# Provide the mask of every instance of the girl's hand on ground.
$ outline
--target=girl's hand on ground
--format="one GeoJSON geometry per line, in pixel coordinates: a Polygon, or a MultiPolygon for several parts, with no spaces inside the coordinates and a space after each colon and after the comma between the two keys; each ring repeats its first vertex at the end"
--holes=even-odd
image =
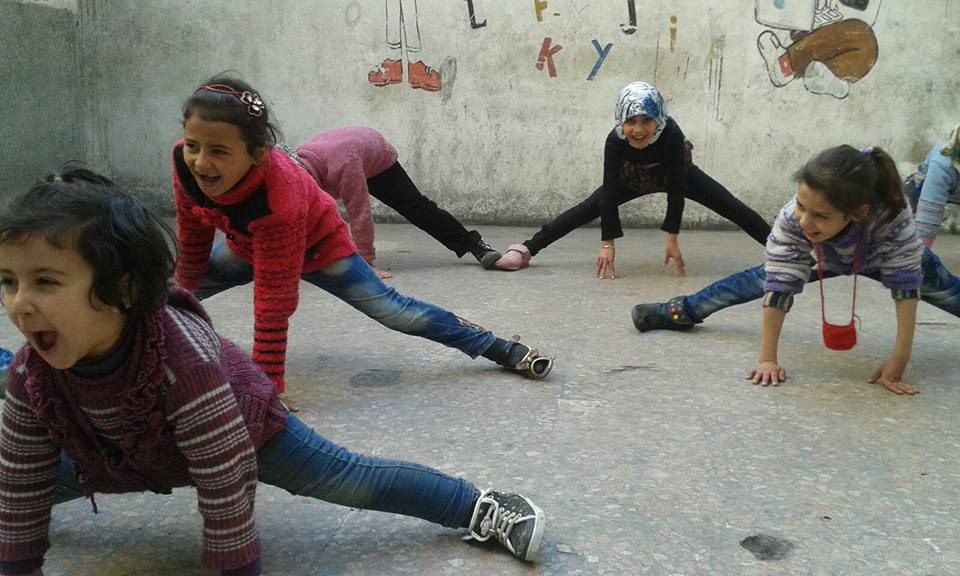
{"type": "Polygon", "coordinates": [[[597,270],[596,274],[598,279],[615,279],[616,277],[614,264],[615,256],[615,249],[612,245],[608,247],[601,247],[600,253],[597,259],[597,270]]]}
{"type": "Polygon", "coordinates": [[[685,265],[679,246],[676,235],[668,235],[664,256],[663,267],[666,268],[670,260],[673,259],[676,266],[676,274],[679,276],[685,276],[685,265]]]}
{"type": "Polygon", "coordinates": [[[779,366],[777,362],[760,362],[756,368],[748,372],[745,379],[750,380],[754,385],[769,386],[779,386],[786,378],[785,370],[779,366]]]}
{"type": "Polygon", "coordinates": [[[899,395],[913,395],[918,392],[918,388],[904,383],[902,380],[902,376],[905,370],[907,362],[894,357],[890,357],[884,363],[872,376],[867,383],[876,384],[880,384],[889,390],[899,395]]]}
{"type": "Polygon", "coordinates": [[[371,266],[378,278],[383,279],[391,279],[394,275],[390,272],[380,269],[374,266],[371,266]]]}

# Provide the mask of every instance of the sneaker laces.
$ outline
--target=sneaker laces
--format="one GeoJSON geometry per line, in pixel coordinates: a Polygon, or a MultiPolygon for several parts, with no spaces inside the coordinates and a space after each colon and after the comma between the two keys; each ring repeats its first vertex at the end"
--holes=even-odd
{"type": "Polygon", "coordinates": [[[507,548],[514,555],[518,554],[509,540],[510,534],[515,525],[536,517],[532,515],[525,515],[502,507],[500,503],[493,497],[487,495],[493,490],[487,489],[480,494],[471,519],[469,532],[462,540],[469,540],[486,541],[493,537],[507,548]],[[481,506],[487,505],[483,518],[478,522],[481,506]]]}
{"type": "Polygon", "coordinates": [[[477,257],[481,257],[488,252],[495,251],[492,247],[483,240],[479,240],[471,247],[470,251],[473,255],[477,257]]]}

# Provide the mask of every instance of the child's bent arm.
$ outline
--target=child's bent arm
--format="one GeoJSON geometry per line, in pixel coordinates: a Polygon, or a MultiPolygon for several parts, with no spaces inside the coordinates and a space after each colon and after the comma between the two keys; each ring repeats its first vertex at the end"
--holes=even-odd
{"type": "Polygon", "coordinates": [[[187,461],[191,477],[197,491],[198,509],[203,518],[203,564],[210,569],[223,570],[225,566],[244,566],[258,562],[260,557],[260,543],[254,515],[254,506],[257,478],[256,452],[228,376],[219,364],[211,362],[176,375],[177,386],[172,387],[168,399],[168,419],[173,426],[177,447],[187,461]]]}
{"type": "Polygon", "coordinates": [[[952,191],[957,189],[958,172],[951,164],[949,159],[941,155],[929,163],[920,194],[915,216],[917,230],[925,244],[930,247],[941,229],[945,214],[946,205],[952,191]]]}
{"type": "Polygon", "coordinates": [[[778,344],[780,336],[786,315],[786,311],[780,308],[771,306],[766,306],[763,310],[763,316],[759,362],[777,362],[778,344]]]}
{"type": "Polygon", "coordinates": [[[375,232],[366,180],[362,171],[362,165],[345,167],[339,183],[339,192],[348,216],[350,232],[353,240],[364,260],[370,264],[376,259],[374,244],[375,232]]]}
{"type": "Polygon", "coordinates": [[[14,369],[10,371],[7,392],[0,416],[3,432],[0,436],[0,458],[2,462],[0,480],[0,540],[3,544],[5,560],[16,558],[17,563],[23,559],[37,560],[34,566],[41,564],[44,553],[50,546],[48,534],[55,485],[59,474],[61,448],[50,439],[50,430],[39,421],[25,386],[25,374],[14,369]]]}
{"type": "Polygon", "coordinates": [[[179,185],[175,183],[176,205],[176,220],[179,254],[176,265],[175,274],[176,282],[185,289],[192,291],[197,289],[208,267],[211,249],[215,235],[215,228],[203,223],[192,211],[192,206],[185,192],[179,185]]]}
{"type": "Polygon", "coordinates": [[[288,325],[289,319],[297,308],[299,300],[299,285],[306,242],[306,232],[300,218],[275,219],[271,220],[265,218],[252,224],[254,283],[254,330],[253,359],[274,383],[280,392],[284,391],[284,380],[288,325]]]}
{"type": "Polygon", "coordinates": [[[614,240],[603,240],[601,243],[601,249],[597,259],[597,278],[602,279],[608,278],[612,279],[616,278],[614,263],[615,259],[615,244],[614,240]]]}
{"type": "Polygon", "coordinates": [[[902,359],[905,363],[909,361],[912,355],[912,347],[915,330],[916,320],[916,314],[918,303],[918,298],[905,298],[895,300],[895,304],[897,320],[897,334],[893,356],[902,359]]]}
{"type": "Polygon", "coordinates": [[[897,333],[893,353],[867,382],[881,384],[886,388],[898,394],[914,395],[918,391],[916,387],[908,385],[902,382],[902,376],[911,357],[916,320],[916,314],[918,299],[914,298],[896,299],[897,333]]]}
{"type": "Polygon", "coordinates": [[[763,317],[759,358],[757,367],[748,373],[747,378],[755,384],[760,384],[764,386],[772,385],[776,386],[786,378],[784,369],[779,367],[777,359],[778,342],[786,314],[786,310],[773,306],[764,306],[763,311],[763,317]]]}
{"type": "Polygon", "coordinates": [[[678,240],[678,234],[668,234],[666,244],[664,256],[663,267],[667,267],[671,259],[675,261],[677,275],[681,276],[685,275],[685,265],[679,245],[678,240]]]}

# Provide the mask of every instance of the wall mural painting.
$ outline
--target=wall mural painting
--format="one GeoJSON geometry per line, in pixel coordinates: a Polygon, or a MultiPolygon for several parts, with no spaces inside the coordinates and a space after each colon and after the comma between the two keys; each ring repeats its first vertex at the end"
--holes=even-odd
{"type": "Polygon", "coordinates": [[[535,13],[536,13],[536,18],[538,22],[543,22],[543,12],[548,8],[548,4],[546,0],[533,0],[535,13]]]}
{"type": "Polygon", "coordinates": [[[563,48],[559,44],[552,45],[552,37],[545,37],[542,44],[536,63],[536,68],[541,71],[546,66],[550,78],[557,78],[557,71],[553,58],[553,56],[563,48]]]}
{"type": "Polygon", "coordinates": [[[872,26],[876,21],[882,0],[756,0],[756,21],[770,29],[762,31],[757,40],[758,50],[765,63],[771,82],[778,87],[785,86],[795,79],[802,79],[804,87],[812,93],[829,95],[840,100],[847,97],[852,85],[868,74],[877,61],[878,47],[872,26]]]}
{"type": "Polygon", "coordinates": [[[677,36],[677,24],[678,20],[677,16],[673,15],[670,18],[671,25],[670,28],[670,51],[672,54],[675,50],[677,36]]]}
{"type": "Polygon", "coordinates": [[[601,48],[599,41],[593,38],[592,43],[598,54],[598,58],[587,78],[588,81],[592,81],[597,75],[602,65],[613,46],[613,43],[607,43],[605,47],[601,48]]]}
{"type": "Polygon", "coordinates": [[[433,92],[440,91],[442,84],[440,72],[422,62],[419,55],[422,46],[419,24],[417,0],[385,0],[385,19],[387,56],[380,66],[368,73],[368,82],[376,87],[402,83],[403,77],[403,57],[406,57],[408,82],[412,88],[433,92]]]}
{"type": "Polygon", "coordinates": [[[466,0],[471,28],[476,29],[481,28],[487,25],[486,18],[481,22],[477,22],[477,17],[475,11],[474,4],[473,0],[466,0]]]}
{"type": "Polygon", "coordinates": [[[622,33],[629,35],[633,34],[637,29],[637,20],[635,0],[627,0],[628,10],[628,24],[622,24],[620,25],[622,33]]]}

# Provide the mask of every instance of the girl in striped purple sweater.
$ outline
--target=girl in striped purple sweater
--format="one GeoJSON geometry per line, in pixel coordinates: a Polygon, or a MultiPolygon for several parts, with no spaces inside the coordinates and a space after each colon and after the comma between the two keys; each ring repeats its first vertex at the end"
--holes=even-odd
{"type": "Polygon", "coordinates": [[[793,177],[799,183],[797,194],[785,205],[775,223],[767,243],[765,264],[734,274],[691,295],[676,297],[665,303],[639,304],[631,311],[635,326],[642,332],[659,329],[686,330],[705,320],[710,314],[734,305],[763,298],[763,320],[758,364],[746,377],[755,384],[777,386],[787,377],[779,363],[777,353],[782,324],[796,294],[800,293],[807,282],[817,280],[815,253],[825,276],[859,274],[880,281],[893,294],[898,329],[893,352],[868,380],[899,394],[916,394],[917,388],[901,380],[911,356],[918,298],[954,315],[960,317],[960,279],[946,269],[939,258],[921,243],[903,193],[901,181],[893,159],[880,148],[870,147],[860,150],[844,145],[826,149],[813,157],[793,177]]]}
{"type": "Polygon", "coordinates": [[[42,570],[53,504],[87,496],[96,512],[95,493],[170,492],[173,487],[194,486],[203,523],[203,564],[229,576],[255,576],[261,573],[261,546],[253,511],[257,482],[262,481],[296,494],[348,506],[414,516],[449,527],[468,527],[467,538],[498,541],[519,559],[535,560],[544,528],[544,513],[525,496],[489,490],[479,491],[471,483],[417,464],[353,454],[314,432],[282,405],[270,380],[242,350],[216,334],[199,302],[185,290],[166,288],[174,268],[169,229],[105,178],[74,168],[44,180],[0,209],[0,293],[7,315],[28,341],[14,356],[0,422],[0,574],[39,576],[42,570]]]}

